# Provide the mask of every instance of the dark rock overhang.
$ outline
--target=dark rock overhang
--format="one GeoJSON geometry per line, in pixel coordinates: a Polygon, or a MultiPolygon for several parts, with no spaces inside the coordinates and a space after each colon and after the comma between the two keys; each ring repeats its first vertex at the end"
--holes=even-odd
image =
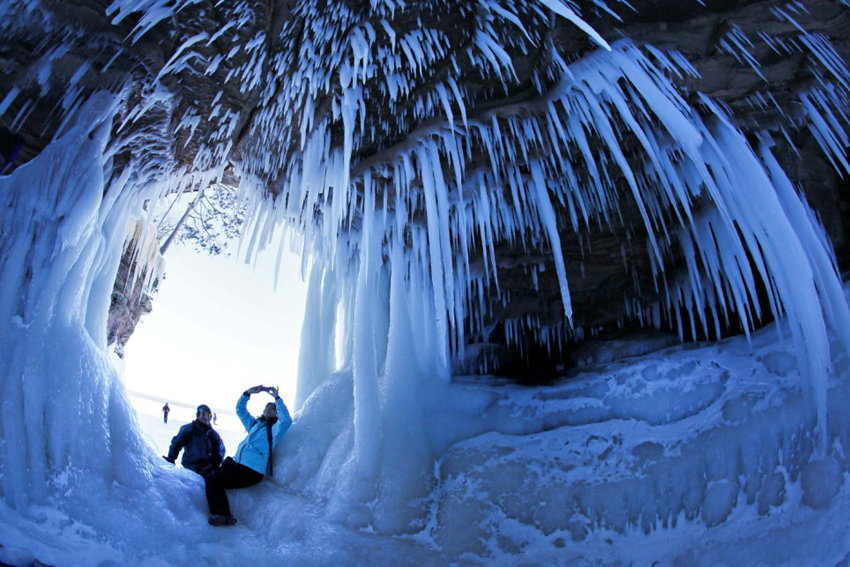
{"type": "MultiPolygon", "coordinates": [[[[251,173],[272,197],[287,199],[284,189],[291,164],[304,160],[303,139],[323,120],[331,121],[329,147],[340,148],[345,144],[344,121],[338,118],[340,89],[335,73],[349,53],[338,50],[345,36],[360,28],[389,40],[390,32],[365,2],[251,2],[234,5],[212,2],[184,3],[159,22],[121,2],[42,2],[34,12],[13,13],[0,28],[3,39],[1,65],[6,81],[0,89],[0,101],[8,101],[0,126],[23,137],[22,148],[13,168],[25,163],[50,142],[76,104],[98,88],[129,92],[125,112],[115,126],[114,137],[132,140],[114,160],[143,160],[147,182],[183,172],[218,170],[218,177],[251,173]],[[308,42],[321,66],[303,64],[308,42]]],[[[847,58],[850,15],[840,1],[793,3],[732,0],[716,2],[611,2],[609,13],[593,2],[576,2],[583,20],[609,42],[625,36],[638,44],[679,51],[698,74],[673,77],[683,98],[697,107],[699,92],[722,104],[744,132],[770,131],[777,144],[774,154],[820,216],[846,270],[848,253],[848,188],[801,119],[799,94],[829,78],[828,70],[813,51],[801,45],[801,33],[825,36],[838,56],[847,58]]],[[[511,18],[480,3],[432,2],[392,13],[390,29],[396,38],[433,29],[443,50],[430,65],[408,73],[408,90],[392,98],[383,82],[365,83],[363,131],[376,134],[358,139],[351,151],[351,172],[357,188],[364,173],[387,176],[393,156],[444,126],[449,117],[438,101],[429,112],[421,104],[451,75],[464,95],[468,121],[493,119],[536,102],[560,82],[555,56],[570,64],[599,48],[586,32],[532,2],[509,3],[511,18]],[[460,60],[483,25],[490,25],[512,62],[513,76],[504,69],[504,80],[460,60]]],[[[649,234],[623,181],[613,180],[621,188],[616,215],[571,229],[565,206],[554,203],[574,307],[572,326],[603,331],[629,324],[628,298],[659,293],[647,251],[649,234]]],[[[507,239],[496,244],[498,286],[487,279],[488,301],[467,334],[468,341],[485,341],[508,320],[530,319],[573,339],[565,324],[556,269],[545,242],[507,239]]],[[[471,150],[465,171],[490,167],[487,154],[471,150]]],[[[477,247],[469,259],[470,267],[486,271],[483,248],[477,247]]],[[[669,267],[683,263],[675,242],[666,250],[669,267]]],[[[409,212],[413,222],[424,222],[424,204],[409,212]]],[[[314,213],[304,217],[321,223],[324,210],[318,205],[314,213]]],[[[638,141],[623,137],[626,156],[638,141]]],[[[358,231],[357,212],[348,227],[358,231]]],[[[577,171],[581,183],[588,172],[577,171]]]]}

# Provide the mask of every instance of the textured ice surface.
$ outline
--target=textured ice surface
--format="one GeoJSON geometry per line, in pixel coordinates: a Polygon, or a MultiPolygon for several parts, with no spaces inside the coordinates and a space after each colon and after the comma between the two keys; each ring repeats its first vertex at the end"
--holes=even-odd
{"type": "MultiPolygon", "coordinates": [[[[805,424],[811,420],[791,354],[774,344],[774,329],[768,329],[754,336],[755,357],[742,337],[695,349],[676,347],[627,361],[590,367],[556,387],[545,390],[475,386],[501,394],[485,413],[494,430],[453,445],[439,461],[440,487],[435,493],[438,520],[431,527],[433,537],[447,549],[470,551],[470,539],[460,534],[462,525],[480,535],[472,548],[478,553],[516,553],[528,544],[529,532],[553,542],[561,537],[574,547],[601,530],[622,533],[666,531],[682,523],[710,528],[726,522],[738,506],[764,517],[804,505],[814,507],[832,500],[842,487],[846,464],[839,451],[827,460],[810,462],[814,442],[805,424]]],[[[850,399],[846,356],[837,361],[843,372],[831,383],[830,396],[837,407],[850,399]]],[[[846,447],[850,427],[845,412],[835,411],[830,418],[831,442],[846,447]]]]}

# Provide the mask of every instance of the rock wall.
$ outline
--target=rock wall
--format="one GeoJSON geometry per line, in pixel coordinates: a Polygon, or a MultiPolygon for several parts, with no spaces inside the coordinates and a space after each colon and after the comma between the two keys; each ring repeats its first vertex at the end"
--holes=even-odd
{"type": "Polygon", "coordinates": [[[111,297],[107,327],[107,345],[115,345],[114,351],[123,358],[123,350],[133,333],[142,316],[153,311],[153,296],[158,288],[164,269],[164,261],[159,249],[155,230],[144,218],[132,223],[124,247],[111,297]]]}

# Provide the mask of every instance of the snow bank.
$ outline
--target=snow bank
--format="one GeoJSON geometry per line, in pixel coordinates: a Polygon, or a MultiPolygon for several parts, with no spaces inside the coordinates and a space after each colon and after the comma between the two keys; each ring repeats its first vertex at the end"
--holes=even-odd
{"type": "MultiPolygon", "coordinates": [[[[445,559],[513,565],[518,560],[534,563],[613,562],[714,564],[718,557],[738,564],[733,551],[744,545],[736,529],[746,529],[755,546],[746,552],[753,561],[821,563],[839,562],[850,550],[850,537],[841,526],[824,527],[848,510],[850,495],[845,479],[850,469],[844,449],[850,441],[850,419],[842,408],[850,402],[850,360],[836,335],[830,336],[835,374],[829,384],[829,457],[816,455],[815,420],[791,343],[777,343],[773,324],[747,338],[736,337],[713,344],[668,347],[643,356],[585,367],[551,387],[524,387],[489,377],[458,377],[452,385],[433,388],[420,384],[415,395],[423,411],[396,422],[424,428],[425,438],[388,428],[383,431],[408,442],[383,446],[385,466],[377,485],[390,487],[412,460],[421,460],[418,476],[407,476],[401,508],[386,517],[387,493],[371,502],[372,519],[364,525],[383,533],[411,533],[416,540],[437,548],[445,559]],[[807,538],[834,539],[830,544],[800,543],[807,538]]],[[[334,499],[334,474],[353,446],[352,373],[333,374],[307,401],[284,442],[276,484],[321,503],[334,499]]],[[[655,350],[653,341],[634,340],[628,351],[655,350]]],[[[355,527],[366,520],[361,516],[347,519],[355,527]]]]}

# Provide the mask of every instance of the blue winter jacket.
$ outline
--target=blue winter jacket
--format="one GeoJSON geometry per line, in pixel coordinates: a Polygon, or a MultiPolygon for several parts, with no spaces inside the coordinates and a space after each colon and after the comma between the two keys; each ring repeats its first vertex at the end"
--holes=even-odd
{"type": "Polygon", "coordinates": [[[225,455],[225,446],[219,434],[210,426],[205,424],[198,420],[194,421],[181,427],[177,434],[172,440],[167,459],[171,462],[175,462],[179,453],[183,449],[182,466],[204,476],[204,471],[210,471],[221,463],[225,455]]]}
{"type": "MultiPolygon", "coordinates": [[[[237,414],[248,433],[247,437],[239,444],[234,457],[235,461],[264,475],[267,469],[269,454],[269,443],[265,419],[252,417],[247,410],[247,404],[250,397],[243,394],[237,403],[236,410],[237,414]]],[[[278,418],[272,427],[272,451],[276,446],[279,440],[292,424],[292,419],[282,399],[278,396],[275,400],[278,418]]]]}

